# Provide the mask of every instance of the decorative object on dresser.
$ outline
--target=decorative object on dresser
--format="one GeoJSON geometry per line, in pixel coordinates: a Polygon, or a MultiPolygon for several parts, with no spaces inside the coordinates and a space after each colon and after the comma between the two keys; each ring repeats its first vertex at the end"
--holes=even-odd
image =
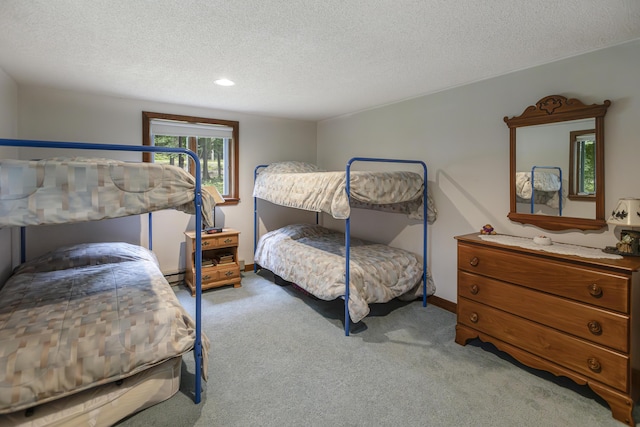
{"type": "Polygon", "coordinates": [[[476,233],[457,237],[458,245],[458,290],[456,342],[462,345],[475,338],[494,344],[500,350],[509,354],[525,365],[550,372],[557,376],[564,376],[582,385],[587,385],[609,404],[614,418],[628,425],[634,425],[632,409],[640,394],[640,283],[640,258],[613,256],[598,258],[589,258],[515,246],[488,241],[476,233]]]}
{"type": "MultiPolygon", "coordinates": [[[[239,232],[232,229],[224,229],[220,232],[217,232],[212,234],[203,232],[201,237],[202,253],[202,290],[228,285],[232,285],[239,288],[241,284],[240,268],[237,254],[238,252],[239,232]]],[[[185,254],[186,260],[185,283],[191,290],[193,296],[194,293],[193,279],[195,268],[194,250],[195,240],[195,231],[189,231],[184,233],[186,237],[185,254]]]]}

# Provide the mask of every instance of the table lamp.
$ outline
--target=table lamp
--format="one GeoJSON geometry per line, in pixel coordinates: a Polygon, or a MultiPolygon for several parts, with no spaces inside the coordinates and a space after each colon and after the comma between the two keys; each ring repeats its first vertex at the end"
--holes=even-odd
{"type": "Polygon", "coordinates": [[[639,245],[640,239],[640,232],[632,230],[633,227],[640,227],[640,199],[634,198],[621,198],[618,202],[607,221],[607,223],[616,226],[628,227],[631,229],[621,230],[620,239],[615,248],[611,247],[607,247],[608,251],[615,252],[622,255],[627,255],[640,256],[640,249],[639,245]]]}
{"type": "Polygon", "coordinates": [[[226,201],[219,192],[215,186],[203,186],[202,189],[208,192],[213,197],[215,204],[212,210],[213,223],[211,227],[204,228],[206,232],[218,232],[222,231],[222,227],[216,227],[216,207],[218,204],[222,204],[226,201]]]}

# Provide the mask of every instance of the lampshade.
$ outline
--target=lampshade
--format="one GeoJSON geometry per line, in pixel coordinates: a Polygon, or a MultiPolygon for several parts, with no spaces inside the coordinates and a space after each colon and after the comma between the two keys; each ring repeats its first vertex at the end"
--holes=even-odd
{"type": "Polygon", "coordinates": [[[204,186],[201,188],[211,194],[214,200],[216,205],[221,204],[225,202],[225,200],[219,192],[215,186],[204,186]]]}
{"type": "Polygon", "coordinates": [[[635,227],[633,226],[640,227],[640,199],[632,198],[624,198],[619,200],[616,207],[611,214],[607,221],[608,224],[635,227]]]}

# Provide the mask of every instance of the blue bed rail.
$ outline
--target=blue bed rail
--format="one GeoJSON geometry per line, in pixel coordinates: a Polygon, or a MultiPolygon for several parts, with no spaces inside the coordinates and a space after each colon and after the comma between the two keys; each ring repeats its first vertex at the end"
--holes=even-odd
{"type": "MultiPolygon", "coordinates": [[[[67,149],[117,151],[184,154],[192,158],[195,168],[195,188],[194,192],[195,212],[195,230],[202,230],[202,203],[200,161],[196,153],[185,148],[107,144],[72,142],[64,142],[33,140],[7,139],[0,139],[0,146],[67,149]]],[[[201,383],[203,358],[202,351],[201,301],[202,297],[201,279],[202,261],[202,254],[201,233],[196,233],[195,246],[195,283],[196,287],[195,298],[195,319],[196,327],[194,348],[195,370],[195,381],[194,402],[197,404],[201,402],[201,383]]],[[[21,258],[24,263],[25,229],[21,226],[21,258]]],[[[151,213],[149,213],[149,241],[151,246],[151,213]]]]}
{"type": "MultiPolygon", "coordinates": [[[[427,220],[428,198],[428,192],[427,167],[424,162],[417,160],[389,159],[378,158],[354,157],[347,162],[346,169],[346,192],[350,203],[350,175],[352,163],[359,162],[395,163],[412,164],[416,164],[421,166],[423,171],[423,236],[423,307],[427,307],[427,250],[428,224],[427,220]]],[[[349,288],[350,274],[350,227],[351,219],[350,217],[345,220],[345,267],[344,324],[345,336],[349,336],[350,332],[349,299],[350,292],[349,288]]],[[[257,198],[254,196],[254,255],[257,248],[258,236],[258,225],[257,198]]],[[[269,166],[264,164],[256,166],[254,173],[254,184],[260,169],[269,166]]],[[[318,213],[316,213],[316,224],[319,221],[318,213]]],[[[254,272],[257,272],[257,266],[254,262],[254,272]]]]}

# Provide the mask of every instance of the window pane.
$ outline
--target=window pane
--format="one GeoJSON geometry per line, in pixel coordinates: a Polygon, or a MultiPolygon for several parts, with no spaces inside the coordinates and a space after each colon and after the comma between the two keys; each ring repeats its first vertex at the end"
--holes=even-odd
{"type": "Polygon", "coordinates": [[[222,195],[229,195],[227,180],[228,182],[228,162],[225,162],[226,156],[226,146],[228,146],[230,140],[225,138],[198,138],[198,154],[200,158],[201,166],[201,174],[202,184],[206,186],[215,186],[222,195]]]}
{"type": "MultiPolygon", "coordinates": [[[[157,163],[168,164],[178,166],[188,172],[188,163],[186,158],[187,156],[183,154],[165,153],[153,153],[153,161],[157,163]]],[[[187,146],[187,138],[174,136],[154,135],[154,145],[157,146],[166,147],[183,148],[187,146]]]]}
{"type": "Polygon", "coordinates": [[[581,159],[581,192],[588,194],[595,194],[595,141],[589,140],[589,141],[580,141],[581,159]]]}

